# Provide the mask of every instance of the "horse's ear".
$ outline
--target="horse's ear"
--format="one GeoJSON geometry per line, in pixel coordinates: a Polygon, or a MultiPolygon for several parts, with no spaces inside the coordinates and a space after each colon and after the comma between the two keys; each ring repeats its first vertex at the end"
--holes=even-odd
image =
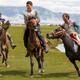
{"type": "Polygon", "coordinates": [[[62,26],[61,28],[60,26],[60,30],[63,30],[62,26]]]}
{"type": "Polygon", "coordinates": [[[60,28],[59,26],[56,30],[55,28],[55,31],[59,31],[60,29],[60,28]]]}
{"type": "Polygon", "coordinates": [[[54,30],[57,31],[58,31],[58,27],[57,29],[54,30]]]}

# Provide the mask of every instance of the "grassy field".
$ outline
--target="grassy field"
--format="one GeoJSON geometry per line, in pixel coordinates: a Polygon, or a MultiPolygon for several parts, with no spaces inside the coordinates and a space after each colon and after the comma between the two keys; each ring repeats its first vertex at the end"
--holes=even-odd
{"type": "MultiPolygon", "coordinates": [[[[1,63],[0,66],[0,72],[2,75],[2,77],[0,77],[0,80],[80,80],[80,78],[78,78],[77,74],[73,66],[69,61],[65,55],[65,54],[60,52],[56,49],[50,49],[48,54],[45,54],[45,63],[44,67],[45,71],[43,75],[42,76],[38,75],[38,72],[37,63],[35,60],[34,71],[34,77],[32,78],[31,79],[29,75],[30,73],[30,67],[29,58],[25,58],[25,55],[26,51],[23,44],[23,37],[24,27],[12,27],[9,29],[9,33],[10,32],[13,39],[17,46],[16,49],[12,50],[10,46],[9,52],[9,56],[8,63],[10,64],[10,68],[8,68],[4,67],[1,63]]],[[[41,27],[42,34],[45,36],[46,33],[53,30],[56,27],[43,26],[45,27],[41,27]]],[[[59,40],[50,40],[52,43],[54,48],[54,46],[58,43],[57,41],[59,40]]],[[[80,67],[80,63],[78,62],[77,62],[79,67],[80,67]]]]}

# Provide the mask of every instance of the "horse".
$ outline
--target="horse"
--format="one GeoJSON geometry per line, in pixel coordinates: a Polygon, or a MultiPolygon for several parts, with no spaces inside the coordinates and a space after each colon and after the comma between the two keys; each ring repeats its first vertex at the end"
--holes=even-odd
{"type": "Polygon", "coordinates": [[[7,62],[8,56],[9,48],[6,37],[7,37],[6,34],[5,30],[0,26],[0,56],[2,56],[2,65],[3,63],[6,67],[10,67],[9,66],[7,62]]]}
{"type": "Polygon", "coordinates": [[[59,27],[59,28],[56,29],[52,32],[46,34],[48,35],[46,35],[48,39],[61,39],[64,45],[65,51],[65,53],[69,60],[74,66],[76,70],[79,77],[80,77],[80,72],[78,67],[76,63],[76,60],[80,61],[80,46],[75,43],[71,38],[67,32],[63,29],[59,27]],[[75,51],[74,44],[78,47],[77,48],[75,51]]]}
{"type": "Polygon", "coordinates": [[[39,73],[40,74],[41,74],[45,71],[43,70],[44,62],[44,50],[41,45],[40,41],[37,36],[35,30],[34,32],[34,27],[32,23],[33,22],[28,22],[27,28],[29,29],[28,43],[27,46],[28,46],[27,49],[28,54],[29,52],[30,58],[30,65],[31,67],[30,76],[33,76],[34,72],[33,74],[34,70],[33,72],[34,63],[34,59],[33,58],[35,57],[38,63],[39,73]]]}

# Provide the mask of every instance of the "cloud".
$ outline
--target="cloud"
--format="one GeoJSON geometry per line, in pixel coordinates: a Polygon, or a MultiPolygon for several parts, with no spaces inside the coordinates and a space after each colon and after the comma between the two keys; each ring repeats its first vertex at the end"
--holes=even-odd
{"type": "MultiPolygon", "coordinates": [[[[25,6],[25,3],[28,1],[30,1],[28,0],[0,0],[0,5],[5,6],[25,6]]],[[[40,0],[30,0],[31,1],[34,3],[38,2],[40,0]]]]}
{"type": "MultiPolygon", "coordinates": [[[[34,6],[40,6],[48,9],[54,12],[62,12],[75,13],[80,14],[80,0],[30,0],[33,2],[34,6]]],[[[29,0],[0,0],[0,5],[7,6],[25,6],[25,3],[29,0]]]]}
{"type": "Polygon", "coordinates": [[[79,0],[44,0],[44,1],[43,0],[40,0],[41,2],[39,3],[40,4],[40,6],[43,6],[44,8],[47,8],[55,12],[68,12],[68,13],[77,13],[77,14],[80,14],[80,1],[79,0]],[[42,1],[43,1],[43,2],[42,1]],[[46,2],[45,2],[46,1],[46,2]],[[44,6],[43,5],[44,5],[44,6]]]}

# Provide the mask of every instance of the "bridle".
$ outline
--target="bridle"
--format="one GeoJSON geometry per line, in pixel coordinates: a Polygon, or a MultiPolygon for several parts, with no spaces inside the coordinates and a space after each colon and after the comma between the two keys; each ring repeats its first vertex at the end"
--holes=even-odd
{"type": "Polygon", "coordinates": [[[53,32],[54,36],[58,36],[62,38],[64,35],[65,37],[66,31],[63,29],[57,29],[53,32]]]}

